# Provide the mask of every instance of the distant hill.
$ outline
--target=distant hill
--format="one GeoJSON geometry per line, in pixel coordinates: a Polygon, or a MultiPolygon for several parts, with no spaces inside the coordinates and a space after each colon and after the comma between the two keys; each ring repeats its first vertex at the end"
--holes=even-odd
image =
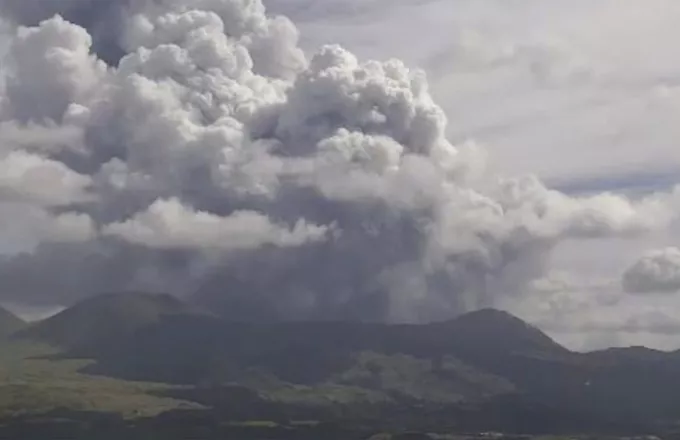
{"type": "Polygon", "coordinates": [[[443,333],[454,336],[461,345],[474,341],[474,348],[481,351],[525,353],[540,353],[563,354],[568,351],[539,329],[506,312],[494,309],[484,309],[463,315],[456,319],[451,321],[434,325],[441,329],[443,333]]]}
{"type": "Polygon", "coordinates": [[[189,305],[170,295],[142,293],[122,293],[120,294],[105,294],[85,300],[65,310],[18,333],[17,337],[45,342],[71,350],[90,350],[95,346],[104,347],[110,344],[116,344],[133,335],[135,331],[158,322],[163,316],[174,315],[200,315],[205,313],[189,305]]]}
{"type": "Polygon", "coordinates": [[[617,422],[643,423],[673,420],[680,412],[680,355],[639,348],[615,349],[584,354],[569,351],[536,328],[505,312],[489,309],[470,313],[449,321],[420,325],[396,325],[349,322],[234,322],[198,311],[171,296],[124,294],[89,299],[21,333],[25,336],[65,347],[68,355],[93,357],[94,362],[85,372],[131,380],[154,381],[197,387],[191,398],[210,406],[222,406],[232,412],[244,403],[215,390],[225,386],[242,388],[251,403],[284,405],[277,408],[336,408],[343,415],[370,407],[413,408],[445,415],[454,408],[464,412],[466,419],[492,410],[499,418],[508,413],[523,417],[537,410],[546,417],[617,422]]]}
{"type": "Polygon", "coordinates": [[[18,317],[13,314],[0,306],[0,338],[2,338],[10,335],[26,326],[26,323],[18,317]]]}
{"type": "MultiPolygon", "coordinates": [[[[96,373],[137,380],[156,380],[180,384],[233,383],[247,382],[282,397],[277,391],[291,384],[320,388],[346,394],[342,399],[392,400],[402,398],[444,402],[478,401],[485,398],[518,391],[514,384],[493,371],[480,369],[472,364],[480,357],[501,355],[503,350],[511,350],[513,355],[529,355],[533,353],[561,353],[568,352],[538,330],[504,312],[489,310],[463,316],[455,320],[427,325],[395,325],[348,322],[310,322],[250,323],[229,321],[201,312],[173,297],[143,294],[112,294],[86,300],[21,333],[22,337],[62,346],[72,355],[93,357],[98,361],[90,370],[96,373]]],[[[311,397],[290,393],[282,398],[297,400],[311,397]]]]}

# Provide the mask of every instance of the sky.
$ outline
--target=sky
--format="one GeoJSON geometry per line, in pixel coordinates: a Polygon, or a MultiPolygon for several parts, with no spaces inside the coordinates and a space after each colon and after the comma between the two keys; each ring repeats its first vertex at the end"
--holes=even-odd
{"type": "MultiPolygon", "coordinates": [[[[272,0],[269,8],[290,15],[301,30],[303,47],[310,49],[333,40],[366,57],[397,57],[426,70],[433,94],[450,118],[448,132],[450,139],[475,141],[488,151],[490,164],[502,175],[535,174],[550,185],[569,193],[594,193],[610,191],[637,195],[671,188],[680,181],[680,152],[677,120],[680,115],[680,58],[672,56],[679,31],[680,5],[672,1],[575,1],[571,2],[520,0],[399,1],[341,1],[316,2],[272,0]]],[[[594,321],[583,327],[613,327],[611,333],[588,328],[580,333],[559,322],[551,332],[561,341],[575,347],[640,344],[677,349],[680,327],[675,324],[661,331],[617,331],[621,323],[594,323],[602,319],[620,320],[619,314],[631,316],[630,320],[675,320],[680,304],[673,296],[630,298],[618,307],[607,307],[614,317],[602,316],[597,296],[616,298],[620,292],[619,272],[651,248],[674,247],[679,241],[676,231],[666,231],[641,238],[562,243],[552,254],[552,273],[535,283],[537,294],[548,296],[556,283],[572,292],[561,292],[553,298],[505,306],[519,311],[523,307],[570,309],[557,313],[578,315],[568,319],[594,321]]],[[[543,316],[543,327],[549,328],[554,317],[543,316]]],[[[540,315],[545,312],[527,310],[519,313],[540,315]]]]}
{"type": "MultiPolygon", "coordinates": [[[[324,2],[269,0],[269,9],[289,15],[301,30],[303,47],[309,51],[329,41],[339,42],[361,56],[375,58],[397,57],[426,70],[433,94],[450,119],[447,135],[457,141],[473,140],[489,152],[489,163],[499,175],[535,174],[553,187],[574,194],[588,194],[606,191],[637,195],[668,190],[680,182],[680,152],[677,120],[680,115],[680,58],[673,55],[679,32],[680,4],[672,1],[599,0],[566,2],[530,0],[397,1],[365,0],[324,2]]],[[[544,298],[517,303],[513,298],[505,306],[528,318],[538,315],[544,329],[571,348],[592,348],[613,345],[645,344],[667,350],[680,347],[680,326],[676,323],[660,331],[625,331],[625,319],[673,321],[680,311],[678,295],[649,295],[621,300],[620,274],[646,252],[678,245],[679,233],[670,229],[634,239],[603,239],[562,243],[552,252],[550,273],[535,284],[536,295],[544,298]],[[555,294],[543,291],[554,282],[562,286],[555,294]],[[562,321],[585,322],[566,326],[562,321]],[[594,329],[609,326],[611,331],[594,329]],[[614,323],[597,323],[606,319],[614,323]]]]}
{"type": "Polygon", "coordinates": [[[570,191],[617,190],[677,184],[680,164],[680,151],[675,147],[679,60],[673,55],[680,5],[673,1],[653,0],[649,2],[609,0],[561,2],[532,0],[380,1],[349,1],[329,0],[324,2],[269,0],[270,9],[288,14],[301,30],[303,47],[311,49],[331,41],[340,43],[363,57],[378,58],[395,57],[426,70],[434,93],[450,119],[449,134],[452,139],[474,139],[490,151],[495,167],[506,173],[535,173],[546,181],[570,191]],[[567,151],[556,160],[554,151],[567,151]]]}
{"type": "Polygon", "coordinates": [[[255,319],[352,319],[412,322],[446,319],[480,307],[502,307],[536,325],[570,348],[581,350],[641,344],[662,349],[680,349],[680,152],[676,119],[680,117],[680,57],[675,56],[680,5],[671,0],[577,0],[569,2],[530,0],[208,0],[118,1],[72,0],[61,2],[0,0],[0,15],[4,17],[0,141],[0,304],[38,316],[88,296],[119,290],[165,291],[206,302],[230,315],[250,314],[255,319]]]}

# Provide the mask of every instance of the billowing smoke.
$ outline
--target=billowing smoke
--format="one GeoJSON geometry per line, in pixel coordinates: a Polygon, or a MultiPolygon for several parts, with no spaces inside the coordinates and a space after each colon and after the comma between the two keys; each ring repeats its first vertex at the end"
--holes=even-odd
{"type": "Polygon", "coordinates": [[[4,60],[0,115],[0,241],[4,255],[0,264],[0,299],[31,304],[65,304],[88,295],[121,290],[154,290],[194,296],[234,317],[258,319],[352,319],[417,321],[448,317],[473,308],[492,305],[497,295],[511,293],[542,272],[546,254],[557,241],[640,233],[671,220],[672,214],[658,196],[635,201],[609,194],[576,199],[547,188],[535,178],[499,179],[484,173],[484,154],[473,145],[453,146],[445,137],[447,117],[431,96],[424,73],[397,61],[361,61],[340,46],[325,46],[307,59],[297,45],[298,31],[287,18],[267,16],[260,0],[190,0],[102,1],[0,0],[0,9],[14,26],[4,60]]]}

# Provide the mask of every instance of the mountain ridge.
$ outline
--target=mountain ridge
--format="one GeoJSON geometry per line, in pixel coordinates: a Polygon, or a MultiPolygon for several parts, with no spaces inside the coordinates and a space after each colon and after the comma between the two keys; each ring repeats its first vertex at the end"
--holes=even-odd
{"type": "Polygon", "coordinates": [[[7,337],[25,327],[28,324],[23,320],[3,307],[0,307],[0,337],[7,337]]]}
{"type": "MultiPolygon", "coordinates": [[[[614,349],[582,354],[568,350],[535,327],[506,312],[487,308],[449,320],[427,324],[388,324],[339,321],[246,322],[232,321],[204,312],[169,296],[111,296],[89,300],[20,333],[24,336],[62,346],[65,356],[85,356],[94,360],[83,372],[128,380],[160,382],[199,389],[197,401],[223,402],[216,390],[223,386],[239,386],[252,398],[289,407],[315,408],[340,407],[344,412],[367,405],[419,405],[424,408],[473,407],[496,408],[512,407],[541,408],[554,414],[579,414],[600,420],[645,422],[672,419],[677,412],[680,390],[680,359],[677,355],[643,348],[614,349]],[[68,338],[56,337],[59,329],[54,323],[78,330],[66,332],[68,338]],[[68,323],[69,319],[83,320],[79,323],[68,323]],[[123,326],[118,320],[131,321],[123,326]]],[[[229,409],[240,403],[229,401],[229,409]]]]}
{"type": "Polygon", "coordinates": [[[17,339],[30,339],[71,349],[85,350],[94,345],[101,345],[132,334],[137,330],[158,321],[163,315],[186,314],[209,314],[168,294],[137,292],[127,292],[125,293],[109,293],[86,299],[47,319],[37,322],[14,335],[17,339]]]}

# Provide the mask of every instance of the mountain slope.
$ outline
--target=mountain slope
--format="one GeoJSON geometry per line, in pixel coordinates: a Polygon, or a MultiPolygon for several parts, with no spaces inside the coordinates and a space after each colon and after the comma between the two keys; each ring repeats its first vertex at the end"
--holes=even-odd
{"type": "Polygon", "coordinates": [[[23,328],[26,324],[25,322],[10,312],[0,306],[0,338],[6,337],[23,328]]]}
{"type": "Polygon", "coordinates": [[[314,405],[321,404],[384,401],[463,402],[474,401],[515,391],[513,384],[496,375],[483,372],[451,355],[440,355],[444,350],[436,351],[435,356],[424,356],[412,351],[414,339],[400,347],[400,341],[405,332],[421,332],[426,339],[428,326],[398,326],[350,323],[291,323],[257,324],[236,323],[208,317],[184,316],[166,316],[155,324],[141,329],[123,343],[108,345],[106,351],[100,351],[90,372],[135,380],[157,380],[184,385],[213,384],[243,384],[277,401],[314,405]]]}
{"type": "Polygon", "coordinates": [[[254,386],[266,385],[267,390],[288,384],[321,389],[331,385],[387,394],[392,397],[432,401],[470,401],[519,391],[518,387],[504,376],[506,370],[493,368],[500,358],[502,365],[517,366],[513,371],[521,371],[523,367],[532,363],[537,355],[547,358],[572,355],[538,330],[507,313],[490,310],[463,316],[455,320],[427,325],[392,325],[371,323],[331,322],[240,323],[207,316],[185,315],[166,316],[136,332],[133,337],[122,336],[118,342],[105,344],[91,339],[90,345],[103,348],[96,352],[97,364],[92,368],[92,372],[137,380],[158,380],[183,384],[247,382],[254,386]]]}
{"type": "Polygon", "coordinates": [[[497,352],[527,353],[542,353],[563,354],[568,351],[553,340],[539,329],[506,312],[494,309],[484,309],[463,315],[456,319],[439,325],[440,328],[448,334],[454,335],[459,343],[474,341],[474,347],[478,350],[497,352]]]}
{"type": "Polygon", "coordinates": [[[50,318],[36,324],[19,333],[18,337],[45,342],[72,350],[96,347],[104,347],[108,344],[117,343],[133,335],[135,331],[158,322],[165,315],[200,315],[202,312],[169,295],[163,295],[143,293],[123,293],[102,295],[81,302],[50,318]]]}
{"type": "Polygon", "coordinates": [[[386,405],[444,411],[452,405],[458,408],[482,407],[522,411],[536,408],[554,415],[581,415],[604,421],[624,420],[634,422],[673,420],[680,407],[680,359],[674,354],[634,348],[582,354],[565,349],[536,328],[507,313],[494,310],[481,310],[449,321],[424,325],[396,325],[348,322],[236,322],[201,313],[172,297],[147,295],[115,295],[88,300],[22,333],[70,349],[67,354],[90,357],[95,361],[86,370],[90,373],[140,381],[155,381],[198,387],[203,397],[226,385],[237,385],[271,403],[309,408],[328,407],[361,408],[365,405],[386,405]]]}

